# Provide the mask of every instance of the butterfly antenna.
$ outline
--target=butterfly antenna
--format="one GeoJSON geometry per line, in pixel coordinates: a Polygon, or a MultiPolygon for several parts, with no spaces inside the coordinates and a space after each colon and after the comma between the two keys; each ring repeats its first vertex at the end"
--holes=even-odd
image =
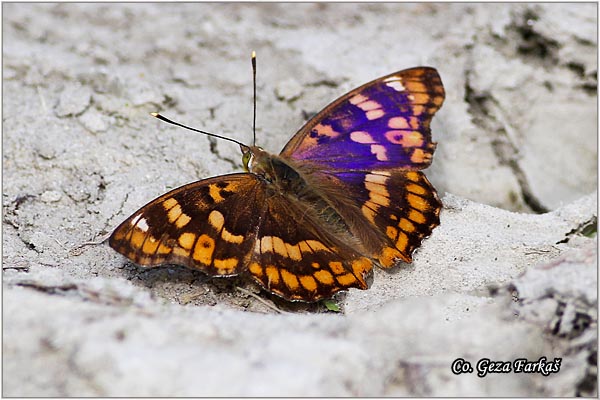
{"type": "Polygon", "coordinates": [[[244,153],[250,148],[246,145],[234,139],[215,134],[197,129],[182,124],[171,120],[156,112],[153,112],[149,114],[160,120],[170,124],[174,125],[193,131],[217,138],[229,141],[238,144],[244,153]]]}
{"type": "Polygon", "coordinates": [[[256,108],[257,104],[256,93],[256,52],[252,51],[251,59],[253,72],[253,146],[256,146],[256,108]]]}

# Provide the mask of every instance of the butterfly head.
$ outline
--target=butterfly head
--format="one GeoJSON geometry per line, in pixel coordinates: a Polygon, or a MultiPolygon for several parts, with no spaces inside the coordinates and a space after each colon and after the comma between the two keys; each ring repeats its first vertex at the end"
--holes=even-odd
{"type": "Polygon", "coordinates": [[[265,160],[270,159],[269,154],[260,147],[256,146],[250,146],[239,144],[242,152],[242,161],[244,169],[247,172],[259,173],[263,172],[262,165],[269,164],[265,160]]]}
{"type": "Polygon", "coordinates": [[[251,148],[248,146],[240,144],[240,148],[242,153],[242,160],[243,166],[245,171],[248,172],[250,171],[250,165],[254,156],[251,148]]]}
{"type": "Polygon", "coordinates": [[[270,154],[260,147],[256,146],[246,146],[241,148],[243,153],[242,160],[245,171],[268,178],[270,178],[277,174],[274,170],[275,157],[270,154]]]}

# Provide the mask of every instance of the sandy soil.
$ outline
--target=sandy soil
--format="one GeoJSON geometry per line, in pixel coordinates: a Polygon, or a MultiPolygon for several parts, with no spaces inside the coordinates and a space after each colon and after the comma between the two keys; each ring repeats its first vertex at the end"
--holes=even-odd
{"type": "Polygon", "coordinates": [[[11,4],[3,3],[3,396],[597,396],[597,4],[11,4]],[[199,179],[242,169],[237,146],[164,125],[147,114],[158,110],[189,125],[249,142],[252,124],[252,87],[249,53],[258,52],[258,142],[264,148],[277,152],[310,115],[350,89],[379,76],[418,65],[435,66],[441,74],[447,93],[446,102],[431,125],[438,148],[428,174],[444,201],[441,224],[414,255],[414,262],[387,272],[377,270],[372,289],[337,295],[341,313],[328,312],[324,305],[288,304],[239,279],[215,279],[177,266],[147,270],[132,266],[105,244],[71,252],[79,243],[100,238],[143,204],[167,190],[199,179]],[[483,359],[512,362],[520,357],[534,361],[562,359],[561,370],[547,377],[538,372],[477,375],[476,364],[483,359]],[[458,357],[471,362],[474,372],[454,375],[450,367],[458,357]]]}

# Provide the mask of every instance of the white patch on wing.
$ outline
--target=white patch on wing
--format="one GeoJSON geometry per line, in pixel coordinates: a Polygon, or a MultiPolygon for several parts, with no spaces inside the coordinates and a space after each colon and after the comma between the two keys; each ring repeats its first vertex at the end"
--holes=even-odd
{"type": "Polygon", "coordinates": [[[371,146],[371,153],[376,155],[377,160],[382,161],[388,161],[387,153],[386,152],[386,148],[382,145],[374,144],[372,145],[371,146]]]}
{"type": "Polygon", "coordinates": [[[385,115],[385,112],[384,111],[380,109],[375,109],[377,110],[372,110],[367,112],[366,115],[367,119],[372,120],[380,118],[385,115]]]}
{"type": "MultiPolygon", "coordinates": [[[[143,232],[147,232],[149,228],[149,227],[145,218],[141,218],[137,224],[137,228],[143,231],[143,232]]],[[[138,217],[139,219],[139,216],[138,217]]]]}
{"type": "Polygon", "coordinates": [[[386,83],[387,86],[390,87],[399,92],[405,91],[406,89],[402,84],[400,80],[394,80],[386,83]]]}
{"type": "Polygon", "coordinates": [[[364,131],[353,131],[355,132],[351,132],[350,137],[351,140],[357,143],[365,144],[376,143],[375,141],[370,134],[364,131]]]}
{"type": "Polygon", "coordinates": [[[130,224],[133,226],[135,226],[140,218],[141,216],[141,214],[140,214],[135,217],[135,218],[131,220],[130,224]]]}

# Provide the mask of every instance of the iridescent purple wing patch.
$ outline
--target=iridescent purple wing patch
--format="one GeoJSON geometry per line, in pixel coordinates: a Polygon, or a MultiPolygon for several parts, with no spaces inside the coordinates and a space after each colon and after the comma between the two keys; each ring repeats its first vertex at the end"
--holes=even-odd
{"type": "Polygon", "coordinates": [[[325,108],[305,125],[284,148],[280,155],[291,159],[316,164],[326,170],[352,170],[393,169],[420,170],[430,165],[435,146],[431,139],[430,124],[433,115],[441,106],[444,100],[445,93],[440,77],[435,69],[427,67],[418,67],[391,74],[368,83],[350,92],[325,108]]]}

